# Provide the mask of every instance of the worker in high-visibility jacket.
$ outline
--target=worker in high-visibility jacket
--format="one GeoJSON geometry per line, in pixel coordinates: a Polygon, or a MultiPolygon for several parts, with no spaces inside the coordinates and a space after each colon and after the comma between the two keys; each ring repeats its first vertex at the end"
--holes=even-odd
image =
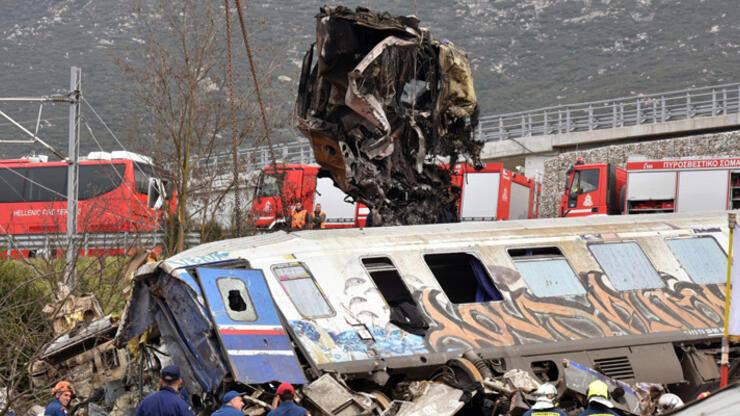
{"type": "Polygon", "coordinates": [[[600,380],[595,380],[588,385],[587,396],[588,404],[584,411],[579,414],[579,416],[620,416],[617,412],[613,410],[614,406],[609,399],[608,385],[604,382],[600,380]]]}
{"type": "Polygon", "coordinates": [[[311,229],[324,229],[324,223],[326,219],[326,215],[323,211],[320,204],[316,204],[313,214],[311,218],[311,229]]]}
{"type": "Polygon", "coordinates": [[[301,230],[306,229],[308,222],[308,213],[303,206],[301,202],[297,202],[295,206],[291,215],[291,230],[301,230]]]}

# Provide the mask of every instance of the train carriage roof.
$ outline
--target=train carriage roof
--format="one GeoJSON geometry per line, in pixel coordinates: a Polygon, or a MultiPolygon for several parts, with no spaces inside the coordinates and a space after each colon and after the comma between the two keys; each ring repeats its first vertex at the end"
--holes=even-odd
{"type": "Polygon", "coordinates": [[[293,254],[340,251],[403,245],[430,244],[437,242],[466,241],[491,241],[514,239],[575,236],[604,233],[653,232],[727,227],[727,212],[709,213],[679,214],[656,214],[621,216],[594,216],[586,217],[504,221],[496,222],[471,222],[410,226],[301,231],[289,233],[281,231],[253,236],[207,243],[182,252],[164,261],[163,267],[168,271],[182,267],[219,262],[242,258],[246,259],[255,258],[282,257],[293,254]]]}

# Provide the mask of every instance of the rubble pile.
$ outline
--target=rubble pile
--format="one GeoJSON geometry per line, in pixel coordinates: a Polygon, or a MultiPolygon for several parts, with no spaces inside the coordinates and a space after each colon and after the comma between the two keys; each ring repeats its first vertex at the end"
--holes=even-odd
{"type": "Polygon", "coordinates": [[[317,162],[328,171],[339,188],[380,214],[384,224],[412,224],[435,223],[438,213],[456,201],[458,196],[450,187],[450,172],[438,166],[440,156],[452,165],[463,157],[478,167],[481,143],[474,140],[474,132],[478,122],[478,109],[469,62],[464,52],[447,40],[435,40],[415,16],[393,16],[360,8],[353,10],[340,6],[334,7],[324,6],[317,17],[317,40],[304,57],[296,108],[296,123],[299,130],[311,141],[317,162]]]}

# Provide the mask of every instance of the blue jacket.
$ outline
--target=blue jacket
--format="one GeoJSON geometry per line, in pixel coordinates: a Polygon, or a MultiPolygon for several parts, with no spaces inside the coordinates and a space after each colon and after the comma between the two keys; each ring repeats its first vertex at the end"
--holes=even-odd
{"type": "Polygon", "coordinates": [[[564,411],[556,407],[545,409],[536,409],[538,410],[531,409],[525,412],[523,416],[568,416],[564,411]]]}
{"type": "Polygon", "coordinates": [[[45,409],[44,416],[67,416],[67,410],[55,396],[49,403],[45,409]]]}
{"type": "Polygon", "coordinates": [[[136,412],[136,416],[194,416],[192,411],[189,406],[176,391],[169,387],[164,386],[158,392],[148,395],[140,404],[136,412]]]}
{"type": "Polygon", "coordinates": [[[591,402],[586,408],[583,412],[581,412],[579,416],[619,416],[619,414],[613,410],[599,403],[591,402]]]}
{"type": "Polygon", "coordinates": [[[231,406],[225,404],[214,412],[211,416],[244,416],[244,414],[239,410],[231,406]]]}
{"type": "Polygon", "coordinates": [[[299,406],[292,401],[286,401],[280,403],[278,407],[273,410],[269,412],[267,416],[304,416],[307,414],[307,410],[304,408],[299,406]]]}

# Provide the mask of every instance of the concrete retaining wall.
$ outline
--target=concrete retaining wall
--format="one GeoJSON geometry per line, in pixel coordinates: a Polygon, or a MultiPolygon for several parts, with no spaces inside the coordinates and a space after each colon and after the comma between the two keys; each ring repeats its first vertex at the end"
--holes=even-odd
{"type": "Polygon", "coordinates": [[[740,131],[708,134],[652,141],[615,145],[587,150],[562,153],[545,162],[545,169],[543,179],[543,190],[540,213],[540,217],[557,217],[560,201],[565,185],[565,175],[568,168],[575,163],[577,157],[582,156],[587,163],[609,162],[623,166],[630,155],[643,155],[651,159],[710,156],[740,156],[740,131]]]}

